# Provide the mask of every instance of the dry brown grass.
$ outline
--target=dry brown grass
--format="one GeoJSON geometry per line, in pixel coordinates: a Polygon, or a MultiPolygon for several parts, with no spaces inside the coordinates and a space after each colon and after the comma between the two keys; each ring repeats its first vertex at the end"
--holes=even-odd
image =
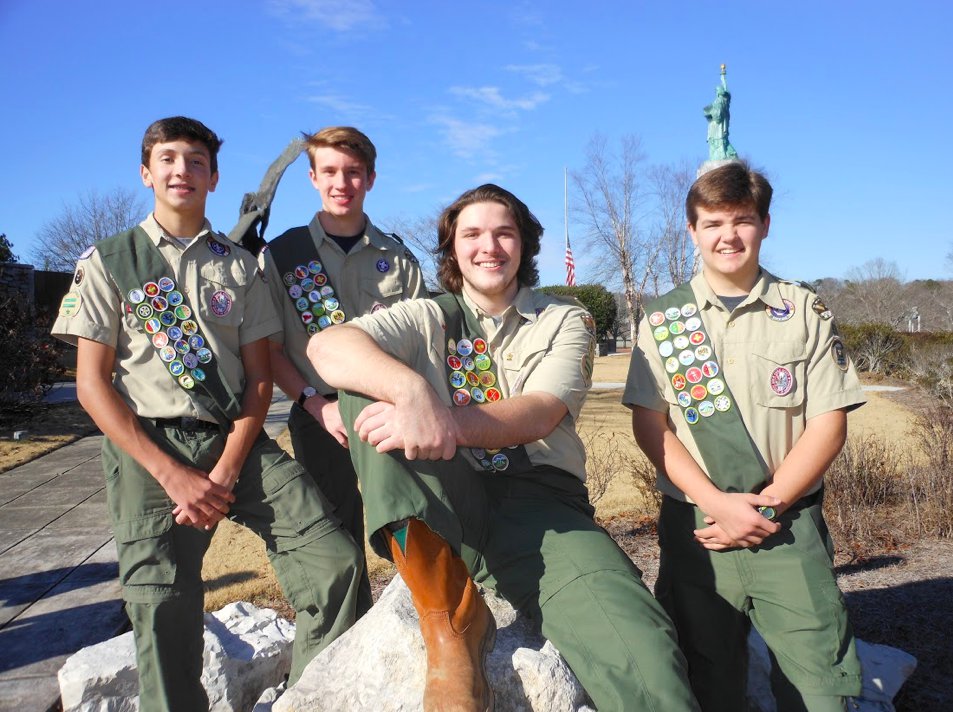
{"type": "Polygon", "coordinates": [[[4,415],[0,421],[0,472],[6,471],[97,431],[95,424],[78,403],[66,403],[34,406],[28,411],[24,410],[15,414],[4,415]],[[13,440],[14,431],[26,431],[27,438],[19,440],[13,440]]]}

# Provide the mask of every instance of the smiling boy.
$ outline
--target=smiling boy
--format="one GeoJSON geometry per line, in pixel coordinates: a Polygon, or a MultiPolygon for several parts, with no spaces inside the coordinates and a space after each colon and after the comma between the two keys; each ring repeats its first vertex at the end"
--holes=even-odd
{"type": "Polygon", "coordinates": [[[140,710],[174,712],[207,711],[208,699],[201,682],[203,659],[203,610],[202,561],[217,522],[227,516],[261,536],[284,592],[298,614],[290,681],[295,681],[311,658],[354,623],[361,566],[361,552],[333,515],[332,509],[302,468],[265,435],[262,426],[271,398],[268,336],[281,328],[253,258],[212,229],[205,217],[206,198],[218,182],[217,154],[222,141],[202,123],[184,116],[155,121],[143,135],[141,180],[154,193],[155,209],[139,226],[92,245],[79,260],[72,292],[64,298],[52,333],[77,346],[77,391],[79,400],[105,435],[102,457],[109,510],[118,551],[120,579],[136,642],[140,710]]]}
{"type": "Polygon", "coordinates": [[[493,709],[493,696],[483,664],[495,638],[495,624],[473,581],[484,582],[541,625],[543,634],[556,645],[600,710],[696,710],[670,622],[641,581],[638,569],[595,521],[585,485],[585,452],[574,426],[591,383],[595,329],[591,316],[582,308],[534,290],[542,226],[518,197],[491,183],[463,194],[441,214],[438,229],[439,278],[448,292],[435,299],[406,301],[315,336],[307,352],[324,380],[343,390],[367,395],[372,401],[344,393],[340,402],[367,508],[368,527],[375,550],[393,560],[411,592],[427,653],[428,669],[423,696],[424,711],[484,711],[493,709]]]}
{"type": "Polygon", "coordinates": [[[674,620],[694,691],[704,711],[746,709],[747,632],[752,623],[768,644],[773,659],[772,686],[781,711],[831,712],[844,709],[845,698],[860,692],[860,671],[846,609],[833,575],[833,549],[822,514],[822,476],[846,440],[847,412],[865,401],[829,311],[811,289],[773,276],[759,265],[760,248],[769,233],[772,187],[762,175],[737,160],[700,176],[690,190],[686,202],[689,230],[703,262],[702,273],[646,306],[622,402],[631,407],[635,439],[658,470],[658,486],[664,495],[658,525],[661,560],[656,595],[674,620]]]}
{"type": "MultiPolygon", "coordinates": [[[[391,305],[400,300],[428,296],[417,260],[395,236],[384,234],[374,226],[364,212],[365,197],[375,184],[376,149],[366,135],[351,127],[327,127],[307,137],[306,146],[310,164],[309,177],[321,200],[321,207],[308,226],[293,228],[274,239],[258,258],[267,278],[270,294],[282,322],[282,333],[272,336],[271,355],[275,382],[293,401],[288,424],[296,459],[303,465],[335,508],[335,512],[357,543],[364,545],[364,513],[355,472],[347,448],[347,435],[338,410],[336,391],[321,380],[305,353],[310,336],[324,328],[391,305]]],[[[358,618],[372,605],[370,582],[364,574],[358,604],[358,618]]]]}

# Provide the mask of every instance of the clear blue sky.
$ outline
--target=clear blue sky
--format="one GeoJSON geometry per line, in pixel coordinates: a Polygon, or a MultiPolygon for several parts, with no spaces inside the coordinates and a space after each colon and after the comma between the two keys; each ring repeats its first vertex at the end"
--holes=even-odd
{"type": "MultiPolygon", "coordinates": [[[[727,63],[732,100],[731,140],[741,154],[768,171],[776,190],[771,234],[762,254],[768,267],[781,276],[803,279],[842,275],[876,256],[896,262],[907,279],[953,276],[943,259],[953,246],[949,212],[953,158],[953,55],[949,38],[953,4],[932,0],[844,2],[530,2],[431,2],[292,0],[169,3],[2,0],[0,6],[0,82],[3,116],[0,138],[0,226],[23,261],[30,259],[39,227],[85,191],[130,187],[151,198],[138,179],[138,148],[144,128],[155,118],[182,113],[202,120],[224,137],[219,188],[209,201],[209,217],[219,230],[232,228],[242,194],[256,188],[267,166],[298,131],[351,123],[369,134],[379,150],[378,179],[365,207],[375,222],[430,214],[468,188],[492,179],[523,198],[547,228],[540,263],[543,284],[563,282],[563,167],[582,168],[586,143],[597,130],[614,142],[626,132],[640,135],[650,164],[706,158],[706,122],[700,110],[713,99],[720,63],[727,63]]],[[[287,173],[279,190],[268,235],[309,220],[317,206],[302,157],[287,173]]],[[[573,239],[580,282],[596,255],[584,255],[578,235],[573,239]]]]}

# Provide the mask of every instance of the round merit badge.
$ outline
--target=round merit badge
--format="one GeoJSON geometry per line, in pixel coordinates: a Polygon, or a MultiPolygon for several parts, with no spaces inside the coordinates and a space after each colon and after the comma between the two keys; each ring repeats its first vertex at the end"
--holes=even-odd
{"type": "Polygon", "coordinates": [[[669,332],[668,328],[663,325],[656,328],[653,333],[655,339],[660,342],[666,340],[669,336],[669,332]]]}
{"type": "Polygon", "coordinates": [[[686,422],[692,425],[698,422],[700,416],[698,410],[694,407],[689,407],[684,409],[684,415],[686,422]]]}
{"type": "Polygon", "coordinates": [[[665,315],[660,311],[656,311],[651,314],[648,318],[649,323],[654,327],[660,326],[664,323],[665,319],[665,315]]]}
{"type": "Polygon", "coordinates": [[[665,368],[667,372],[673,374],[678,371],[679,363],[677,358],[673,356],[669,356],[665,361],[665,368]]]}
{"type": "Polygon", "coordinates": [[[702,369],[694,366],[687,370],[685,375],[687,380],[691,383],[695,384],[700,382],[702,379],[702,369]]]}
{"type": "Polygon", "coordinates": [[[682,391],[686,386],[686,378],[683,374],[676,373],[672,378],[672,382],[673,388],[677,391],[682,391]]]}
{"type": "Polygon", "coordinates": [[[681,350],[687,348],[690,342],[688,336],[687,338],[684,334],[680,334],[673,339],[673,343],[674,347],[681,350]]]}
{"type": "Polygon", "coordinates": [[[232,299],[227,292],[220,290],[212,294],[210,301],[210,307],[213,313],[219,317],[224,317],[229,313],[232,307],[232,299]]]}
{"type": "Polygon", "coordinates": [[[691,397],[689,393],[685,391],[681,391],[676,396],[678,404],[682,407],[685,408],[691,405],[691,397]]]}
{"type": "Polygon", "coordinates": [[[674,351],[674,347],[672,343],[668,341],[665,341],[659,344],[658,349],[662,357],[670,357],[674,351]]]}
{"type": "Polygon", "coordinates": [[[784,367],[778,366],[772,373],[770,379],[770,386],[772,391],[779,396],[784,396],[790,393],[794,384],[794,379],[791,371],[784,367]]]}
{"type": "Polygon", "coordinates": [[[670,321],[673,321],[679,318],[681,312],[678,307],[671,307],[666,309],[664,313],[666,318],[670,321]]]}

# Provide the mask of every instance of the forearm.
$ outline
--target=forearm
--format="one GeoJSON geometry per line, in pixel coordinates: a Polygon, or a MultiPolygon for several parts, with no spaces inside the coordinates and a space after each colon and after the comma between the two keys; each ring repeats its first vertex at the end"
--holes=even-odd
{"type": "Polygon", "coordinates": [[[703,511],[707,511],[712,498],[722,493],[701,468],[692,456],[669,427],[666,414],[661,412],[635,406],[632,410],[632,428],[637,443],[650,461],[657,469],[663,472],[676,487],[699,506],[703,511]]]}
{"type": "Polygon", "coordinates": [[[763,490],[762,494],[774,496],[781,500],[782,504],[777,508],[782,512],[813,489],[821,479],[844,445],[847,433],[847,419],[845,410],[836,410],[816,416],[808,421],[804,432],[774,474],[770,485],[763,490]]]}
{"type": "Polygon", "coordinates": [[[485,404],[451,409],[451,414],[459,427],[458,445],[492,449],[533,442],[550,435],[569,410],[556,396],[541,392],[534,392],[485,404]]]}
{"type": "Polygon", "coordinates": [[[335,388],[363,394],[375,400],[394,404],[403,403],[410,404],[427,394],[433,392],[426,380],[406,365],[383,351],[369,335],[358,327],[345,324],[322,331],[310,340],[307,352],[309,358],[323,380],[335,388]]]}

